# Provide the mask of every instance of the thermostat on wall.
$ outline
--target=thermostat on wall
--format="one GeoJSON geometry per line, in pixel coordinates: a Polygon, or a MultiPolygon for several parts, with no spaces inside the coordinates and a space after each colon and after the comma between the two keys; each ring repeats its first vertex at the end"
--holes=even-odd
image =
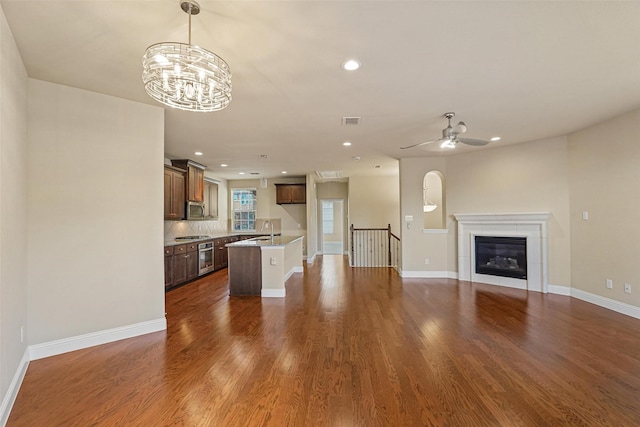
{"type": "Polygon", "coordinates": [[[405,217],[405,221],[408,222],[412,222],[413,220],[413,216],[411,215],[406,215],[405,217]]]}

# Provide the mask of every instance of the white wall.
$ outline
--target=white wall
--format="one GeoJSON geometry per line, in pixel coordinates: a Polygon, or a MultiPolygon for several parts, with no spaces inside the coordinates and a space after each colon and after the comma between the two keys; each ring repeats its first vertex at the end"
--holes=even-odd
{"type": "Polygon", "coordinates": [[[29,83],[28,236],[28,262],[29,344],[37,344],[143,322],[164,319],[163,234],[163,109],[69,87],[31,79],[29,83]]]}
{"type": "MultiPolygon", "coordinates": [[[[21,360],[26,351],[27,341],[21,342],[20,330],[23,325],[26,333],[28,311],[27,292],[27,160],[27,75],[4,14],[0,8],[0,396],[4,397],[3,410],[7,409],[4,405],[11,406],[13,396],[8,395],[10,383],[19,370],[21,360]]],[[[0,425],[5,421],[0,417],[0,425]]]]}

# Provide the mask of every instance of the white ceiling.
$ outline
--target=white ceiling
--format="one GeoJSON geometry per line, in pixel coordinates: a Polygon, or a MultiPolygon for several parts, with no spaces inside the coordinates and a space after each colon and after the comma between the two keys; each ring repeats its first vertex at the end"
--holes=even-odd
{"type": "MultiPolygon", "coordinates": [[[[258,172],[260,177],[275,177],[286,169],[290,175],[302,175],[315,170],[344,170],[344,176],[398,174],[397,158],[442,155],[434,149],[399,150],[404,146],[438,137],[446,122],[441,115],[452,110],[469,126],[465,137],[484,139],[497,135],[503,139],[484,148],[457,146],[456,152],[483,149],[563,135],[640,107],[640,2],[586,1],[495,1],[200,1],[202,12],[193,18],[192,42],[216,53],[230,65],[233,75],[233,100],[227,110],[211,113],[190,113],[166,108],[165,151],[169,158],[191,158],[206,165],[219,177],[231,179],[243,178],[237,172],[258,172]],[[341,70],[341,64],[348,58],[358,58],[363,67],[354,73],[341,70]],[[342,116],[361,116],[361,123],[358,127],[342,125],[342,116]],[[340,144],[347,140],[354,144],[347,149],[340,144]]],[[[187,42],[188,18],[176,0],[138,1],[0,1],[30,77],[159,106],[145,94],[141,79],[141,58],[148,45],[163,41],[187,42]]]]}

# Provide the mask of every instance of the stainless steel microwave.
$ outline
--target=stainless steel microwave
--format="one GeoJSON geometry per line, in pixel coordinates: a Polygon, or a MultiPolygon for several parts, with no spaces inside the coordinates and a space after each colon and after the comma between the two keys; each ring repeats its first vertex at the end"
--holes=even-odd
{"type": "Polygon", "coordinates": [[[196,202],[188,201],[186,204],[186,220],[205,220],[205,204],[200,202],[196,202]]]}

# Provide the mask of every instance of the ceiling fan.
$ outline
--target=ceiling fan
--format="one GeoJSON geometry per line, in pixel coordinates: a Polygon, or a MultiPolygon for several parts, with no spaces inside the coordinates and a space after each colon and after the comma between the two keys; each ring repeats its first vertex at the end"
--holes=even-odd
{"type": "Polygon", "coordinates": [[[486,145],[490,142],[488,141],[476,139],[459,137],[459,135],[463,134],[467,131],[467,127],[465,123],[461,121],[456,125],[452,127],[451,120],[455,115],[454,111],[443,114],[448,121],[448,126],[442,130],[442,137],[438,139],[423,142],[404,147],[399,147],[402,149],[407,149],[430,144],[435,142],[439,142],[441,148],[454,148],[459,142],[473,146],[482,146],[486,145]]]}

